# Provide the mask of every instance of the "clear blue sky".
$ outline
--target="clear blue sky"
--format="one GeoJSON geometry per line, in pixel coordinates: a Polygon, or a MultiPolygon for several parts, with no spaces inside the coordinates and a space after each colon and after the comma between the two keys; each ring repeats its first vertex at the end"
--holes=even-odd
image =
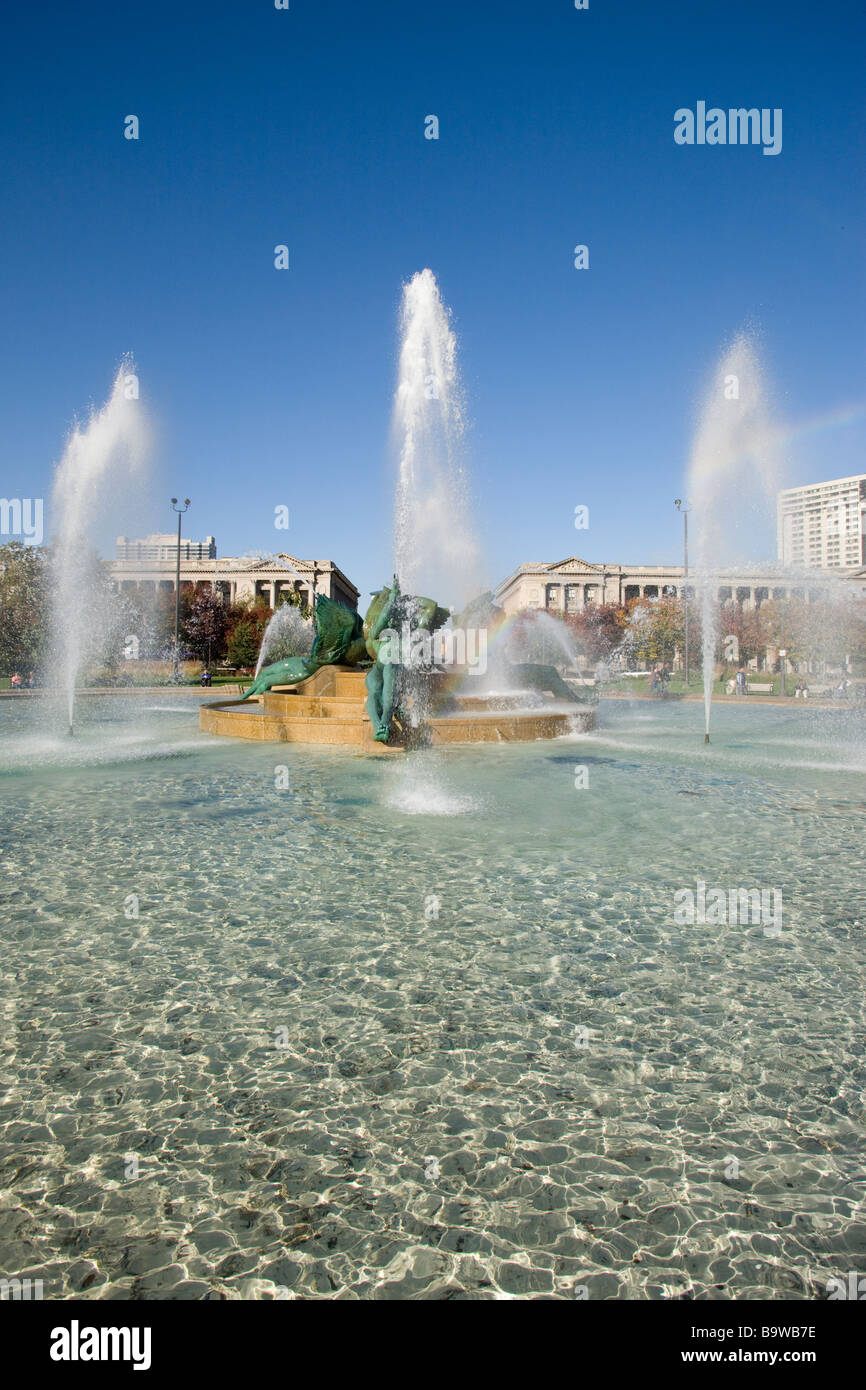
{"type": "MultiPolygon", "coordinates": [[[[0,225],[3,417],[0,493],[45,497],[70,418],[105,397],[121,353],[134,352],[159,437],[146,499],[133,516],[121,497],[101,541],[109,554],[114,533],[171,529],[170,494],[191,495],[190,535],[216,534],[221,554],[282,547],[305,558],[333,558],[363,590],[380,584],[389,572],[392,481],[388,442],[400,286],[417,268],[432,266],[455,316],[472,421],[471,450],[479,517],[493,582],[527,559],[668,560],[681,553],[676,511],[701,382],[723,343],[747,321],[759,326],[780,413],[796,424],[864,402],[864,16],[858,0],[730,0],[722,5],[596,0],[582,13],[568,0],[295,0],[282,12],[268,0],[149,3],[19,4],[4,14],[0,130],[4,216],[0,225]],[[753,148],[676,146],[674,110],[697,103],[783,108],[783,153],[770,158],[753,148]],[[291,505],[291,531],[273,531],[273,506],[291,505]],[[274,244],[289,244],[292,269],[273,269],[274,244]],[[574,244],[590,245],[590,270],[573,269],[574,244]],[[590,531],[573,530],[577,503],[590,506],[590,531]],[[441,119],[439,142],[423,139],[427,113],[441,119]],[[123,118],[139,115],[140,140],[123,139],[123,118]]],[[[788,481],[794,483],[864,470],[864,417],[791,435],[788,481]]]]}

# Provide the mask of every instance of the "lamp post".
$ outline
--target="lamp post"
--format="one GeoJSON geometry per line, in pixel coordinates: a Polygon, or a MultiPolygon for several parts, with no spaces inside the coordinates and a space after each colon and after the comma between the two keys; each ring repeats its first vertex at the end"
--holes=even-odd
{"type": "Polygon", "coordinates": [[[687,583],[688,577],[688,515],[690,508],[689,502],[682,499],[675,499],[674,505],[683,516],[684,530],[683,600],[684,618],[684,674],[686,693],[688,693],[689,677],[689,647],[687,583]]]}
{"type": "Polygon", "coordinates": [[[787,650],[783,648],[779,650],[778,654],[781,662],[781,692],[784,697],[787,694],[786,687],[786,666],[787,650]]]}
{"type": "Polygon", "coordinates": [[[178,521],[176,567],[176,589],[175,612],[173,680],[176,685],[179,681],[179,615],[180,581],[181,535],[182,515],[189,509],[190,499],[186,498],[182,507],[178,506],[178,501],[176,497],[171,499],[172,510],[178,514],[178,521]]]}

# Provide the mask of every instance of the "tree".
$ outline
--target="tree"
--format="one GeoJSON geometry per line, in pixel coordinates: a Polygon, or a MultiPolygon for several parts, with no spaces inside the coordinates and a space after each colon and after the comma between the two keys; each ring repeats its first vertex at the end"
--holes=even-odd
{"type": "Polygon", "coordinates": [[[847,644],[847,655],[851,672],[858,675],[866,675],[866,603],[862,600],[854,600],[847,603],[844,622],[847,644]]]}
{"type": "Polygon", "coordinates": [[[771,601],[761,606],[768,645],[786,651],[788,660],[799,663],[821,658],[815,650],[815,633],[810,630],[809,605],[801,598],[790,597],[771,601]]]}
{"type": "Polygon", "coordinates": [[[313,614],[313,609],[306,601],[303,594],[295,590],[287,591],[284,590],[280,596],[277,606],[278,608],[287,604],[295,607],[299,609],[302,617],[308,620],[312,618],[313,614]]]}
{"type": "Polygon", "coordinates": [[[629,661],[648,666],[658,662],[672,665],[677,652],[682,650],[684,640],[683,601],[675,596],[655,600],[635,600],[629,608],[629,618],[623,644],[629,661]]]}
{"type": "Polygon", "coordinates": [[[256,596],[253,600],[233,604],[228,610],[228,623],[225,636],[229,663],[236,666],[254,666],[265,630],[273,612],[261,596],[256,596]],[[238,642],[238,651],[249,652],[253,640],[255,644],[255,651],[251,659],[241,661],[232,656],[235,634],[240,626],[245,629],[238,642]]]}
{"type": "Polygon", "coordinates": [[[214,658],[221,659],[224,653],[226,634],[229,622],[229,611],[221,596],[208,583],[197,586],[183,630],[190,652],[209,666],[214,658]]]}
{"type": "Polygon", "coordinates": [[[234,627],[228,642],[227,660],[231,666],[242,668],[251,668],[255,666],[261,643],[261,634],[256,623],[248,618],[242,618],[234,627]]]}
{"type": "Polygon", "coordinates": [[[589,604],[577,612],[565,615],[563,620],[575,636],[579,650],[590,663],[608,662],[622,643],[629,614],[623,605],[612,603],[602,604],[589,604]]]}
{"type": "Polygon", "coordinates": [[[733,664],[737,666],[763,657],[767,647],[771,644],[768,636],[766,616],[764,612],[765,605],[754,609],[731,603],[720,605],[717,627],[718,641],[717,660],[723,660],[725,655],[725,639],[733,635],[737,642],[737,654],[733,664]]]}
{"type": "MultiPolygon", "coordinates": [[[[173,656],[175,615],[175,594],[173,585],[157,588],[156,591],[136,596],[131,601],[131,609],[137,612],[140,627],[133,627],[128,630],[137,634],[141,640],[141,654],[149,658],[168,659],[173,656]]],[[[193,599],[194,586],[188,582],[181,581],[179,612],[179,642],[182,657],[185,638],[185,627],[190,615],[193,599]]]]}
{"type": "Polygon", "coordinates": [[[45,550],[14,541],[0,547],[0,671],[6,674],[39,669],[42,665],[49,607],[49,588],[45,550]]]}
{"type": "MultiPolygon", "coordinates": [[[[100,684],[114,677],[118,663],[122,658],[126,640],[130,633],[134,611],[123,593],[118,591],[107,564],[92,547],[83,547],[76,559],[75,587],[78,595],[79,614],[84,614],[83,623],[79,617],[76,646],[78,679],[86,683],[98,672],[100,684]]],[[[56,575],[51,579],[61,600],[61,613],[63,613],[64,596],[58,586],[59,581],[56,575]]],[[[46,659],[49,666],[57,654],[52,651],[47,653],[46,659]]]]}
{"type": "Polygon", "coordinates": [[[797,663],[842,668],[849,666],[857,673],[866,665],[866,603],[846,596],[832,602],[825,600],[808,602],[802,598],[791,597],[766,603],[761,608],[767,645],[786,650],[790,659],[797,663]]]}
{"type": "Polygon", "coordinates": [[[808,660],[841,670],[849,666],[856,671],[860,671],[866,651],[866,604],[847,598],[835,602],[823,601],[803,602],[802,624],[803,634],[802,642],[808,660]]]}

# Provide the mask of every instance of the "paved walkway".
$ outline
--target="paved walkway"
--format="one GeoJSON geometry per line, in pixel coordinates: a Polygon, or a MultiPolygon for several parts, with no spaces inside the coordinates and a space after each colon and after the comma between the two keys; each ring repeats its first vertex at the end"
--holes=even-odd
{"type": "MultiPolygon", "coordinates": [[[[81,696],[145,696],[186,695],[210,698],[229,697],[242,694],[251,682],[251,678],[242,684],[238,683],[224,684],[207,687],[179,685],[142,686],[81,688],[76,690],[76,699],[81,696]]],[[[52,695],[61,696],[61,691],[40,687],[33,690],[12,691],[10,690],[0,691],[0,699],[22,699],[52,695]]]]}

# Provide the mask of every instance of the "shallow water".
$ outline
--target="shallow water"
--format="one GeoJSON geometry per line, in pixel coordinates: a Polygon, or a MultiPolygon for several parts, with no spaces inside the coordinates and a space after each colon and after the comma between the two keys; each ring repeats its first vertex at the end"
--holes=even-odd
{"type": "Polygon", "coordinates": [[[39,732],[39,701],[0,703],[3,1079],[0,1131],[0,1274],[43,1278],[45,1298],[504,1298],[825,1298],[827,1280],[863,1268],[864,968],[866,755],[862,714],[720,704],[706,749],[699,704],[602,701],[596,733],[548,742],[471,747],[390,760],[344,750],[222,741],[199,733],[194,699],[82,699],[76,739],[39,732]],[[774,889],[783,899],[781,936],[768,935],[761,922],[678,925],[674,895],[702,880],[711,886],[774,889]]]}

